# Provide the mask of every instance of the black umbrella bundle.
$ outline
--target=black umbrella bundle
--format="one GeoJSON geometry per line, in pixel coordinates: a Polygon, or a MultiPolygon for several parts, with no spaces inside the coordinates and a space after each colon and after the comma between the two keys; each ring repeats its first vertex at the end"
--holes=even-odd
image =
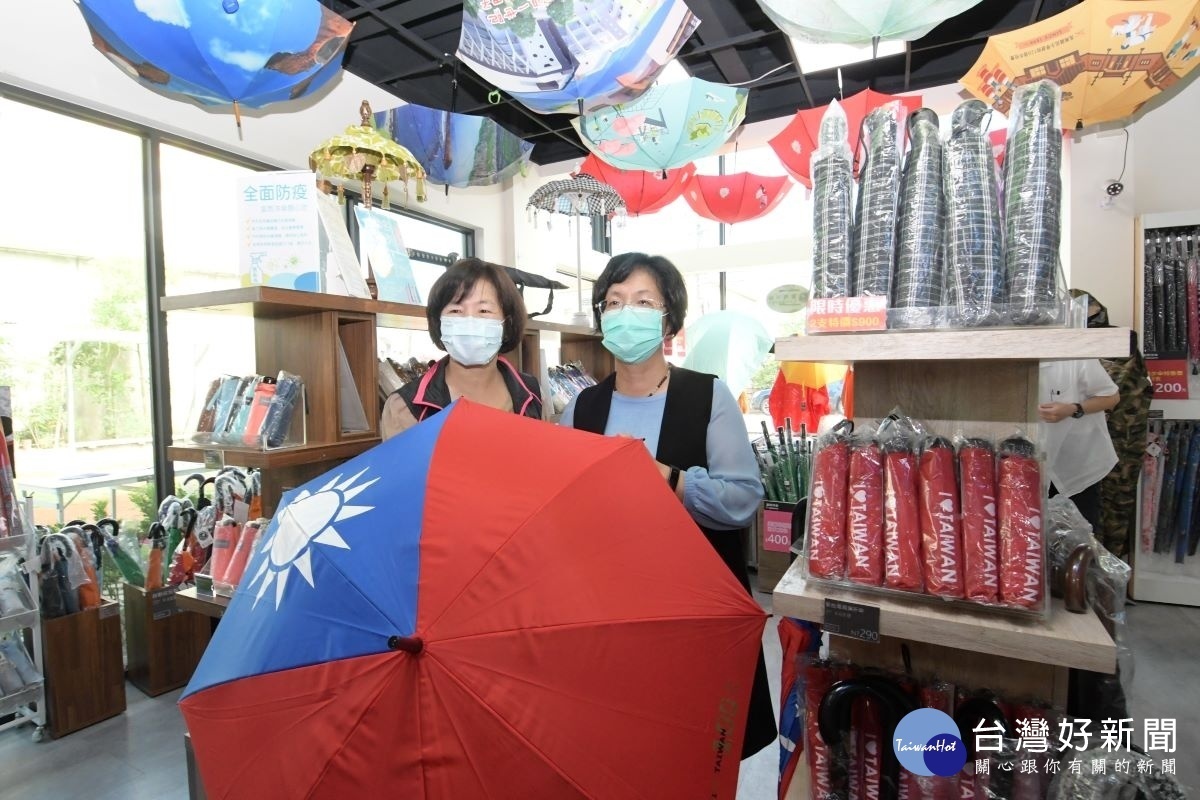
{"type": "Polygon", "coordinates": [[[849,145],[846,114],[834,100],[821,121],[818,148],[811,157],[811,172],[813,179],[813,272],[811,297],[828,298],[849,295],[854,287],[852,268],[852,200],[854,187],[851,149],[849,145]]]}
{"type": "Polygon", "coordinates": [[[853,230],[853,269],[855,294],[859,296],[889,296],[895,264],[898,196],[900,185],[901,154],[903,142],[904,106],[898,100],[875,109],[868,114],[863,123],[863,140],[866,145],[866,156],[861,170],[856,212],[853,230]]]}
{"type": "Polygon", "coordinates": [[[892,291],[892,321],[895,326],[931,325],[930,310],[941,304],[943,273],[943,245],[946,217],[943,196],[943,146],[940,138],[937,115],[931,110],[922,108],[908,118],[910,147],[905,162],[901,180],[896,240],[897,248],[896,276],[892,291]]]}
{"type": "Polygon", "coordinates": [[[1157,229],[1147,232],[1144,242],[1143,301],[1143,348],[1148,357],[1179,359],[1187,358],[1191,363],[1191,374],[1200,373],[1200,303],[1198,297],[1200,278],[1200,227],[1157,229]]]}

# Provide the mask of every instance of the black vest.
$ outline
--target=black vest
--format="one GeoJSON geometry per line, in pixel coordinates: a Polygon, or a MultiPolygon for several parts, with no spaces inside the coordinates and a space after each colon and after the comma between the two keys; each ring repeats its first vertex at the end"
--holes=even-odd
{"type": "MultiPolygon", "coordinates": [[[[672,366],[656,457],[659,462],[685,470],[695,465],[707,469],[707,430],[711,417],[714,376],[672,366]]],[[[764,660],[760,652],[750,703],[742,759],[774,742],[777,734],[764,660]]],[[[614,373],[597,385],[583,390],[576,399],[573,420],[574,428],[604,435],[616,382],[614,373]]],[[[697,524],[711,545],[744,588],[750,592],[744,552],[748,530],[716,530],[697,524]]]]}

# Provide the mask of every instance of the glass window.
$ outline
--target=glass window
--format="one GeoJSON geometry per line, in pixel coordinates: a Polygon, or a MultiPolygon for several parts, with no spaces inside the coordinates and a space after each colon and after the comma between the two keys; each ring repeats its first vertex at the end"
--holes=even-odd
{"type": "MultiPolygon", "coordinates": [[[[135,135],[7,99],[0,99],[0,146],[7,155],[5,176],[12,190],[0,194],[0,339],[0,383],[12,386],[17,473],[23,487],[35,492],[37,523],[61,522],[54,510],[55,488],[69,479],[91,474],[97,482],[111,481],[111,488],[137,483],[153,470],[146,303],[141,139],[135,135]],[[52,164],[66,158],[70,165],[66,178],[77,193],[72,202],[60,201],[61,175],[54,178],[52,164]]],[[[107,514],[140,516],[124,490],[117,494],[117,509],[112,509],[109,487],[77,494],[62,516],[95,518],[101,501],[107,514]]]]}
{"type": "MultiPolygon", "coordinates": [[[[803,186],[789,179],[790,189],[778,205],[765,215],[759,218],[726,226],[725,241],[729,245],[787,239],[799,239],[812,228],[812,208],[808,190],[803,186]]],[[[748,172],[763,176],[779,176],[787,174],[774,152],[767,146],[725,155],[725,174],[748,172]]]]}
{"type": "MultiPolygon", "coordinates": [[[[660,211],[644,216],[617,218],[614,223],[612,237],[613,253],[642,252],[653,254],[716,247],[720,245],[720,224],[696,214],[681,196],[660,211]]],[[[720,170],[720,157],[714,156],[696,161],[698,174],[718,174],[720,170]]]]}

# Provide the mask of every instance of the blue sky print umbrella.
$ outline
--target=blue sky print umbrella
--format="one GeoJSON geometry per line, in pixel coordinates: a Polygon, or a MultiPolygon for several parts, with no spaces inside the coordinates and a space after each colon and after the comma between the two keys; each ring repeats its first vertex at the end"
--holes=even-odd
{"type": "Polygon", "coordinates": [[[204,104],[233,104],[240,128],[239,104],[253,108],[301,97],[320,88],[340,71],[342,58],[353,24],[313,0],[169,0],[76,0],[91,32],[93,45],[130,76],[151,88],[190,97],[204,104]]]}
{"type": "Polygon", "coordinates": [[[375,114],[375,124],[389,133],[395,141],[410,150],[425,169],[430,183],[460,188],[496,184],[523,170],[531,155],[534,145],[521,139],[488,118],[451,112],[414,104],[408,104],[375,114]]]}

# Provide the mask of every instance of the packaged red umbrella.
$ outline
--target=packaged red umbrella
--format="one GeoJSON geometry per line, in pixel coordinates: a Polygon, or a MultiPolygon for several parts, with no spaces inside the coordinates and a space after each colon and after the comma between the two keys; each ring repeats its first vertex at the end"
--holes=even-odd
{"type": "Polygon", "coordinates": [[[844,577],[846,561],[846,508],[849,453],[849,446],[845,436],[834,433],[821,438],[813,463],[809,510],[808,546],[809,550],[809,573],[814,577],[829,579],[840,579],[844,577]]]}
{"type": "Polygon", "coordinates": [[[951,442],[943,437],[934,437],[925,443],[920,456],[919,474],[921,549],[925,589],[927,593],[948,598],[961,598],[963,594],[958,490],[954,450],[951,442]]]}
{"type": "Polygon", "coordinates": [[[998,548],[996,480],[995,476],[996,466],[994,449],[988,439],[970,438],[961,443],[958,453],[962,522],[964,585],[966,599],[984,603],[995,603],[998,598],[998,548]]]}
{"type": "Polygon", "coordinates": [[[881,711],[878,700],[871,697],[863,697],[856,702],[852,711],[852,718],[855,766],[851,777],[852,797],[856,796],[865,800],[876,800],[880,797],[883,768],[883,748],[890,745],[884,739],[881,711]]]}
{"type": "Polygon", "coordinates": [[[1004,440],[999,450],[998,509],[1000,564],[999,586],[1001,602],[1005,605],[1032,610],[1042,610],[1044,603],[1044,543],[1042,517],[1042,484],[1041,471],[1033,443],[1024,437],[1017,436],[1004,440]]]}
{"type": "MultiPolygon", "coordinates": [[[[954,715],[955,686],[942,681],[935,681],[920,688],[920,700],[922,707],[935,709],[943,712],[950,716],[954,715]]],[[[961,800],[959,775],[945,777],[937,776],[919,777],[917,782],[921,789],[923,798],[930,800],[961,800]]]]}
{"type": "Polygon", "coordinates": [[[856,437],[850,444],[847,501],[847,531],[849,547],[847,569],[847,579],[860,584],[879,586],[883,579],[883,539],[884,517],[883,482],[883,452],[874,438],[856,437]]]}
{"type": "Polygon", "coordinates": [[[805,745],[809,769],[812,798],[824,798],[832,795],[831,766],[831,756],[830,749],[823,739],[819,731],[818,709],[826,693],[835,681],[832,665],[825,662],[811,662],[806,669],[805,702],[806,707],[805,730],[805,745]]]}
{"type": "Polygon", "coordinates": [[[920,529],[917,484],[918,461],[911,448],[911,439],[898,434],[884,443],[884,536],[885,554],[884,569],[885,585],[890,588],[918,592],[922,591],[922,581],[920,555],[920,529]]]}

